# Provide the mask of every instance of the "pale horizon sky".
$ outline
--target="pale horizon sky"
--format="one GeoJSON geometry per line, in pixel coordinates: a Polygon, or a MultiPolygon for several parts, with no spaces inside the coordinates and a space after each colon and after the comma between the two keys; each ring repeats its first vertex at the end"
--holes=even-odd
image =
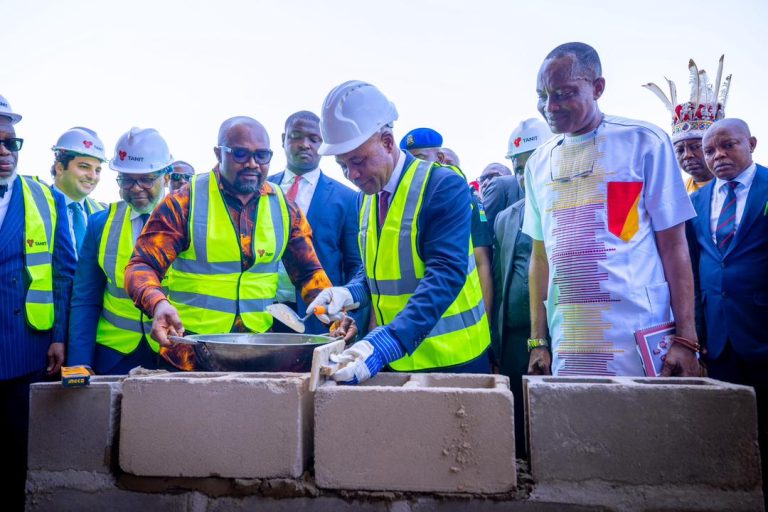
{"type": "MultiPolygon", "coordinates": [[[[468,179],[475,179],[489,162],[503,162],[509,133],[523,119],[536,116],[535,76],[544,56],[554,47],[566,41],[583,41],[597,48],[608,87],[599,105],[604,113],[649,121],[669,131],[670,117],[662,103],[640,84],[655,82],[666,92],[665,75],[677,84],[679,98],[688,93],[688,58],[714,76],[719,56],[725,54],[724,74],[734,74],[725,114],[747,120],[758,141],[755,160],[768,153],[768,124],[761,101],[768,78],[768,69],[760,55],[767,46],[768,2],[755,0],[715,1],[517,1],[393,0],[383,3],[342,1],[190,1],[136,0],[131,3],[88,0],[0,0],[4,20],[0,40],[5,51],[0,74],[0,92],[24,118],[15,128],[26,141],[19,155],[19,173],[38,175],[50,182],[51,147],[62,132],[75,125],[97,130],[111,158],[117,138],[133,126],[156,128],[167,139],[174,157],[192,163],[200,173],[216,164],[212,149],[220,123],[233,115],[253,116],[267,127],[275,153],[269,174],[281,171],[286,163],[279,139],[286,116],[301,109],[319,113],[326,93],[343,81],[356,78],[375,84],[397,107],[401,118],[394,124],[397,141],[412,128],[429,125],[444,135],[444,145],[457,151],[468,179]]],[[[105,164],[101,182],[91,197],[104,201],[117,201],[116,174],[105,164]]],[[[334,178],[343,179],[334,159],[325,157],[320,167],[334,178]]]]}

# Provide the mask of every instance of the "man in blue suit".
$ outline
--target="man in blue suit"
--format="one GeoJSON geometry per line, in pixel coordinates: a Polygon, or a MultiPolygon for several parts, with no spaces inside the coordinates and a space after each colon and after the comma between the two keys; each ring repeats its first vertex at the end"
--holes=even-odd
{"type": "Polygon", "coordinates": [[[713,124],[704,134],[703,145],[706,164],[716,179],[690,196],[698,215],[688,222],[687,229],[696,285],[697,326],[700,341],[707,349],[709,376],[720,380],[754,387],[757,397],[759,437],[764,475],[768,474],[768,281],[768,169],[753,162],[752,155],[757,142],[744,121],[737,119],[724,119],[713,124]]]}
{"type": "Polygon", "coordinates": [[[63,196],[30,177],[17,175],[16,166],[23,139],[17,138],[14,126],[22,117],[13,112],[5,99],[0,95],[0,241],[0,327],[0,437],[3,441],[3,463],[7,474],[0,481],[0,492],[5,510],[24,510],[30,385],[58,372],[64,359],[69,302],[76,259],[63,196]]]}
{"type": "MultiPolygon", "coordinates": [[[[312,229],[312,240],[319,259],[325,272],[335,286],[342,286],[358,273],[362,263],[357,240],[358,224],[357,194],[350,188],[324,174],[319,168],[320,156],[317,151],[322,141],[318,116],[308,111],[299,111],[289,116],[286,121],[282,140],[287,162],[286,170],[269,177],[268,180],[280,186],[288,200],[292,200],[305,214],[312,229]]],[[[289,305],[301,316],[306,316],[306,306],[281,263],[279,269],[278,301],[289,305]]],[[[365,334],[364,330],[368,323],[368,307],[351,313],[357,324],[361,336],[365,334]]],[[[314,334],[328,333],[328,329],[313,315],[306,322],[306,332],[314,334]]],[[[273,328],[285,332],[294,332],[276,321],[273,328]]]]}

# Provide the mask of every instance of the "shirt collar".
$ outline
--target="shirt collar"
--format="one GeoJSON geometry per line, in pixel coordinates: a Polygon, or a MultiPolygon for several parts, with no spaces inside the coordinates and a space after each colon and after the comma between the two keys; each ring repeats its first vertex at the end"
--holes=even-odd
{"type": "MultiPolygon", "coordinates": [[[[54,184],[52,188],[57,191],[63,196],[65,200],[65,204],[67,207],[72,203],[76,202],[68,196],[60,189],[54,184]]],[[[85,199],[78,201],[83,209],[85,210],[85,199]]]]}
{"type": "Polygon", "coordinates": [[[399,150],[399,155],[398,160],[388,182],[382,190],[388,192],[391,198],[395,192],[400,179],[403,170],[406,157],[405,153],[401,150],[399,150]]]}
{"type": "MultiPolygon", "coordinates": [[[[319,167],[313,170],[306,173],[301,176],[301,177],[313,186],[316,186],[320,176],[321,171],[320,171],[319,167]]],[[[292,184],[294,180],[297,175],[288,169],[285,169],[283,178],[281,183],[292,184]]]]}
{"type": "MultiPolygon", "coordinates": [[[[750,187],[756,173],[756,163],[753,162],[752,164],[737,176],[729,181],[737,182],[741,184],[746,190],[750,187]]],[[[716,178],[715,188],[718,192],[722,189],[724,184],[728,182],[728,180],[723,180],[719,178],[716,178]]]]}

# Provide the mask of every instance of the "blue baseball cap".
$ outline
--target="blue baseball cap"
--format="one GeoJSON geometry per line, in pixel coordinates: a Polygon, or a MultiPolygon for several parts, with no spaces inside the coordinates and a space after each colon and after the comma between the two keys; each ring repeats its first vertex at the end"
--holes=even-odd
{"type": "Polygon", "coordinates": [[[405,135],[400,142],[399,147],[403,150],[409,150],[423,148],[437,148],[442,147],[443,141],[442,135],[436,131],[430,128],[418,128],[412,130],[405,135]]]}

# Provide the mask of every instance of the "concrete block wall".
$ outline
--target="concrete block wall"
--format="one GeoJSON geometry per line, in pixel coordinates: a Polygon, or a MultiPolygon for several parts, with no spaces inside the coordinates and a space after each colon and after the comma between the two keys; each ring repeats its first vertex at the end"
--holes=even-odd
{"type": "Polygon", "coordinates": [[[160,375],[127,378],[124,382],[121,420],[120,467],[126,472],[141,476],[228,477],[255,478],[284,477],[300,477],[306,468],[312,451],[312,402],[308,387],[309,374],[249,373],[172,373],[160,375]]]}
{"type": "Polygon", "coordinates": [[[320,386],[315,395],[315,475],[318,486],[323,488],[447,492],[501,493],[514,488],[516,480],[514,444],[513,399],[506,377],[494,375],[391,374],[384,373],[361,386],[338,386],[330,382],[320,386]]]}
{"type": "Polygon", "coordinates": [[[660,508],[678,505],[681,497],[699,495],[701,509],[762,510],[762,498],[755,398],[753,389],[704,378],[634,378],[524,377],[524,386],[531,471],[540,496],[557,495],[572,502],[593,503],[598,495],[604,504],[614,498],[618,504],[632,493],[640,503],[646,499],[660,508]]]}
{"type": "Polygon", "coordinates": [[[514,462],[512,398],[505,377],[485,375],[383,374],[357,388],[324,384],[314,396],[307,392],[308,374],[204,373],[154,373],[126,377],[93,377],[89,388],[65,389],[55,382],[32,385],[27,510],[120,510],[161,509],[198,512],[217,510],[290,510],[301,506],[321,510],[478,510],[743,511],[763,510],[753,390],[707,379],[577,378],[527,377],[525,390],[532,476],[514,462]],[[315,477],[308,463],[314,453],[315,477]]]}
{"type": "Polygon", "coordinates": [[[58,382],[39,383],[30,387],[30,416],[28,466],[30,470],[70,470],[109,473],[113,462],[113,453],[117,435],[122,382],[123,378],[114,376],[91,376],[89,387],[65,388],[58,382]]]}

